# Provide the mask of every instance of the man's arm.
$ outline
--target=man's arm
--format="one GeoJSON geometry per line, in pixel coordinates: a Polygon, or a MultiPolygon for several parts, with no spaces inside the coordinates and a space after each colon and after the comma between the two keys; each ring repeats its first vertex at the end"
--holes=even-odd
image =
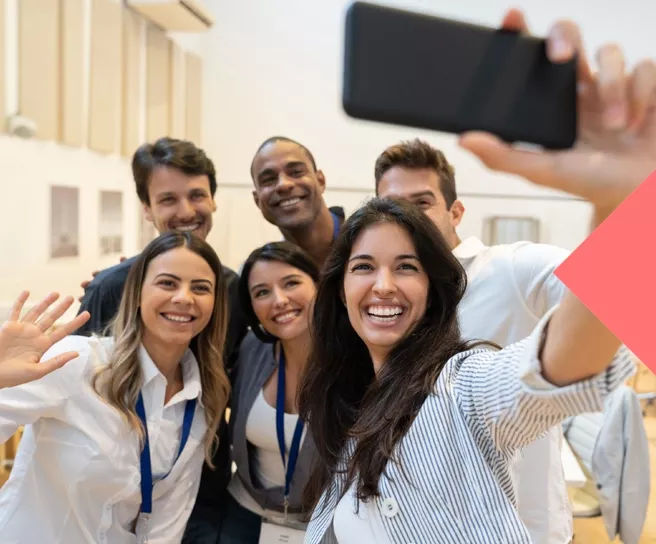
{"type": "Polygon", "coordinates": [[[108,325],[113,320],[119,309],[124,283],[119,284],[110,276],[102,276],[102,275],[92,281],[85,291],[79,311],[79,313],[86,311],[90,312],[91,317],[84,325],[74,332],[74,334],[84,336],[90,336],[94,334],[101,336],[105,335],[105,331],[108,325]]]}
{"type": "Polygon", "coordinates": [[[511,261],[512,273],[515,285],[519,295],[522,299],[528,310],[532,313],[536,320],[540,320],[550,309],[561,303],[567,291],[566,287],[554,273],[556,269],[569,255],[569,251],[556,246],[545,244],[530,243],[518,245],[512,255],[511,261]]]}

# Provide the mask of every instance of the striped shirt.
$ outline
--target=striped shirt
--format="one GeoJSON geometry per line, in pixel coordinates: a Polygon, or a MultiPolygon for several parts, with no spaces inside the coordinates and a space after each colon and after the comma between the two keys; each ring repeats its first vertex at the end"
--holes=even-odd
{"type": "MultiPolygon", "coordinates": [[[[375,499],[375,509],[392,544],[532,544],[529,534],[518,515],[516,505],[516,486],[513,480],[521,449],[569,416],[587,412],[601,411],[606,397],[633,374],[635,367],[628,351],[623,345],[605,371],[589,379],[563,387],[554,387],[542,378],[538,352],[545,327],[555,308],[544,317],[529,337],[500,351],[477,348],[457,355],[449,360],[409,430],[396,448],[402,466],[391,461],[379,481],[380,496],[375,499]]],[[[314,512],[306,533],[305,544],[338,544],[332,525],[334,512],[345,483],[340,477],[330,482],[314,512]]],[[[355,444],[351,440],[338,469],[344,469],[355,444]]]]}

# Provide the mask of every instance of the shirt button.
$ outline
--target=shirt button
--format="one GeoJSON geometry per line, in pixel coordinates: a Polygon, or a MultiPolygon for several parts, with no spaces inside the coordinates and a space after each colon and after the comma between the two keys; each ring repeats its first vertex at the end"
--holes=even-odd
{"type": "Polygon", "coordinates": [[[383,501],[382,506],[382,513],[385,517],[389,518],[393,518],[399,513],[399,509],[398,502],[393,498],[388,498],[383,501]]]}
{"type": "Polygon", "coordinates": [[[135,475],[133,480],[135,484],[140,482],[140,477],[139,475],[135,475]]]}

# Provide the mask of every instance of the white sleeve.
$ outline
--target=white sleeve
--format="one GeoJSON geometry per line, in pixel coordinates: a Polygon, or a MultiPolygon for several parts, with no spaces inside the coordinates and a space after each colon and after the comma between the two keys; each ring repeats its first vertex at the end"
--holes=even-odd
{"type": "Polygon", "coordinates": [[[0,443],[6,442],[21,426],[35,423],[38,419],[48,417],[55,418],[62,414],[64,405],[69,397],[79,390],[79,384],[84,375],[84,371],[89,355],[89,338],[69,336],[65,338],[51,347],[41,359],[45,361],[59,354],[71,351],[77,351],[79,356],[62,367],[37,380],[16,386],[0,388],[0,443]]]}
{"type": "Polygon", "coordinates": [[[554,273],[561,263],[571,255],[569,251],[556,246],[544,244],[527,243],[518,245],[512,255],[511,262],[512,275],[517,289],[528,309],[534,316],[538,320],[550,310],[561,302],[567,290],[566,286],[561,281],[554,273]]]}
{"type": "Polygon", "coordinates": [[[543,317],[530,337],[497,351],[485,350],[475,352],[467,356],[454,358],[445,366],[446,378],[455,391],[455,396],[469,426],[477,436],[488,435],[498,449],[511,454],[538,438],[550,428],[562,422],[565,418],[583,413],[602,411],[608,395],[627,380],[635,371],[635,364],[626,346],[621,346],[609,366],[602,372],[588,379],[562,387],[553,386],[542,375],[541,363],[538,357],[544,331],[556,306],[543,317]]]}
{"type": "Polygon", "coordinates": [[[181,542],[187,523],[195,503],[200,484],[201,475],[204,459],[204,442],[200,445],[186,464],[175,484],[165,493],[157,498],[153,498],[152,513],[149,524],[148,539],[149,544],[169,544],[173,542],[181,542]]]}

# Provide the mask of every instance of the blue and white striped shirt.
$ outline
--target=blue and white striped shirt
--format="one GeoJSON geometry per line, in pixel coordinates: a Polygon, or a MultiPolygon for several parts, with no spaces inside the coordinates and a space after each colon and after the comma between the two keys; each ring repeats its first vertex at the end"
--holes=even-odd
{"type": "MultiPolygon", "coordinates": [[[[375,506],[390,541],[394,544],[531,544],[531,539],[517,512],[515,484],[512,479],[522,448],[571,415],[602,410],[605,398],[633,374],[635,367],[629,352],[623,345],[607,369],[593,378],[564,387],[554,387],[542,378],[538,353],[544,329],[555,308],[541,320],[529,337],[500,351],[477,348],[457,355],[448,361],[435,386],[396,451],[403,467],[390,462],[379,482],[380,497],[375,499],[375,506]]],[[[305,544],[337,544],[332,524],[334,512],[344,487],[342,479],[338,478],[329,485],[313,514],[306,533],[305,544]]],[[[346,449],[347,457],[353,451],[354,443],[350,442],[346,449]]],[[[346,458],[339,468],[346,468],[346,458]]]]}

